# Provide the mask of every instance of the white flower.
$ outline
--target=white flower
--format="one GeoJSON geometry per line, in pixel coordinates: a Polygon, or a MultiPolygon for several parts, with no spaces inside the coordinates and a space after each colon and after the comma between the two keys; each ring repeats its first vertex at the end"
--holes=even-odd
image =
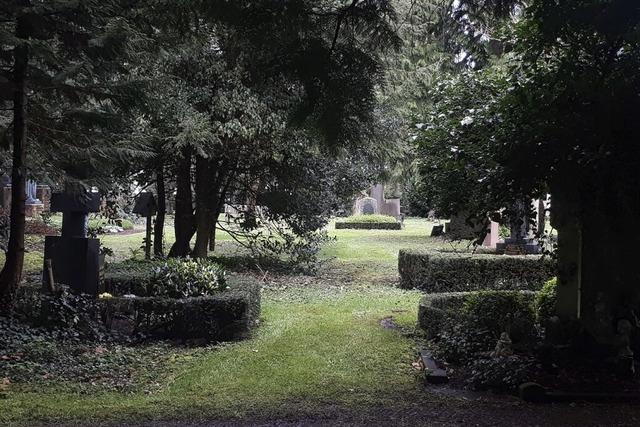
{"type": "Polygon", "coordinates": [[[474,120],[472,117],[468,116],[466,116],[460,121],[461,125],[466,126],[472,124],[474,120]]]}

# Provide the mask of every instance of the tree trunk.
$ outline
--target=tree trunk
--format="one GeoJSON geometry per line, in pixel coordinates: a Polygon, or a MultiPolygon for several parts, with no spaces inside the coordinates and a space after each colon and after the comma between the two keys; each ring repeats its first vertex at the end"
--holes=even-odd
{"type": "Polygon", "coordinates": [[[10,234],[5,263],[0,275],[0,315],[9,315],[12,309],[14,293],[21,279],[24,260],[25,204],[26,162],[27,122],[26,76],[28,60],[28,47],[25,43],[15,47],[14,82],[15,86],[13,102],[13,147],[11,176],[12,180],[12,196],[10,212],[10,234]]]}
{"type": "Polygon", "coordinates": [[[190,253],[190,241],[195,231],[195,224],[193,210],[193,204],[191,186],[191,148],[185,147],[182,151],[182,158],[178,160],[176,179],[175,218],[174,224],[176,239],[169,253],[169,257],[187,257],[190,253]]]}
{"type": "Polygon", "coordinates": [[[591,357],[600,357],[618,356],[619,361],[630,360],[633,352],[640,349],[638,339],[637,314],[640,307],[640,290],[637,285],[640,278],[636,267],[637,249],[640,245],[640,230],[632,225],[640,213],[637,207],[616,206],[615,186],[606,189],[611,199],[600,199],[585,206],[584,199],[579,199],[579,192],[571,188],[566,189],[558,184],[552,193],[552,224],[558,231],[558,269],[557,314],[564,320],[576,322],[582,327],[583,335],[573,337],[581,347],[580,352],[591,357]]]}
{"type": "MultiPolygon", "coordinates": [[[[209,251],[211,252],[215,251],[216,238],[217,224],[217,219],[218,215],[217,214],[214,220],[210,231],[209,242],[209,251]]],[[[219,211],[216,212],[219,214],[219,211]]]]}
{"type": "Polygon", "coordinates": [[[197,157],[196,162],[196,180],[195,184],[196,202],[196,226],[197,230],[196,239],[192,253],[193,258],[206,258],[208,254],[208,246],[212,227],[215,223],[212,210],[212,200],[218,192],[213,177],[213,173],[212,162],[208,159],[201,157],[197,157]]]}
{"type": "Polygon", "coordinates": [[[166,195],[164,177],[164,165],[161,164],[157,169],[156,176],[157,209],[157,212],[154,227],[154,255],[157,257],[164,257],[163,244],[163,234],[166,211],[166,195]]]}

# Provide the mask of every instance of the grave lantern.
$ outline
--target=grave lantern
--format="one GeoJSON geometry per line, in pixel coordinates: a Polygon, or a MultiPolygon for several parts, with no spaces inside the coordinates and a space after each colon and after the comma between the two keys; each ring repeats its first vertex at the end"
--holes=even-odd
{"type": "Polygon", "coordinates": [[[150,260],[151,254],[151,245],[152,223],[152,217],[157,213],[157,207],[155,198],[153,194],[149,192],[141,192],[137,198],[132,212],[141,216],[146,217],[146,229],[145,252],[145,258],[150,260]]]}

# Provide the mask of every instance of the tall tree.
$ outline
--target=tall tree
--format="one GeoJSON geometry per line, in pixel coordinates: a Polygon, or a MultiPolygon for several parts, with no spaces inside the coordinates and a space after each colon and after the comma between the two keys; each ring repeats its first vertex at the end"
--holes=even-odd
{"type": "Polygon", "coordinates": [[[25,194],[28,154],[37,151],[28,149],[29,144],[37,143],[39,148],[49,154],[40,158],[56,159],[67,173],[78,178],[86,178],[87,170],[99,163],[100,156],[108,155],[108,147],[99,148],[94,157],[85,156],[92,146],[86,129],[105,128],[112,119],[117,100],[136,97],[130,85],[123,85],[119,77],[126,72],[127,65],[122,60],[131,43],[133,32],[118,12],[125,12],[120,2],[81,3],[70,1],[36,2],[19,0],[7,2],[0,13],[0,33],[3,88],[11,93],[13,116],[9,128],[12,138],[12,199],[9,240],[4,267],[0,273],[0,314],[6,314],[10,311],[13,294],[21,279],[24,256],[25,194]],[[55,152],[65,146],[69,149],[63,156],[55,152]],[[82,162],[74,162],[79,157],[84,157],[82,162]]]}
{"type": "Polygon", "coordinates": [[[640,6],[637,2],[590,0],[575,2],[532,0],[512,23],[513,31],[506,31],[504,44],[511,46],[509,70],[497,83],[500,90],[491,90],[490,75],[474,73],[451,87],[469,100],[458,98],[454,111],[446,105],[452,101],[444,97],[434,115],[424,121],[425,141],[436,144],[434,130],[441,129],[446,142],[430,155],[459,161],[457,170],[476,181],[470,188],[484,188],[485,196],[475,208],[486,211],[518,195],[533,196],[550,190],[552,197],[552,223],[558,230],[559,285],[558,290],[558,313],[563,319],[578,321],[586,334],[599,344],[625,353],[622,343],[629,339],[640,303],[632,254],[640,239],[635,229],[623,226],[640,214],[637,169],[640,159],[635,141],[640,133],[635,116],[640,106],[640,81],[636,71],[640,63],[638,29],[640,6]]]}

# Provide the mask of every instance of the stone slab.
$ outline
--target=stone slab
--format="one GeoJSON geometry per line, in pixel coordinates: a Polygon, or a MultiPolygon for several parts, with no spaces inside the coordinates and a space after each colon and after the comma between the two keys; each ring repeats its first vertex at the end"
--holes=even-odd
{"type": "Polygon", "coordinates": [[[430,384],[443,384],[449,381],[446,370],[441,368],[428,350],[422,349],[420,352],[420,358],[425,368],[425,381],[430,384]]]}

